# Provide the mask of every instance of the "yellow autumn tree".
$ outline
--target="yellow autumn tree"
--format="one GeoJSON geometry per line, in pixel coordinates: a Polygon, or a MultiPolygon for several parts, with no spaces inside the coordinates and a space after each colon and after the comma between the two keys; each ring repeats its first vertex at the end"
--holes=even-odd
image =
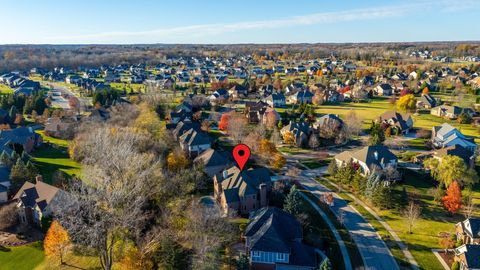
{"type": "Polygon", "coordinates": [[[290,131],[286,131],[283,135],[283,139],[285,144],[293,145],[297,142],[295,142],[295,138],[294,134],[290,131]]]}
{"type": "Polygon", "coordinates": [[[274,157],[271,161],[270,165],[274,168],[278,170],[279,170],[285,166],[286,162],[286,161],[285,157],[281,154],[277,152],[274,156],[274,157]]]}
{"type": "Polygon", "coordinates": [[[407,112],[407,111],[411,111],[415,110],[416,106],[416,99],[414,95],[412,94],[408,94],[399,98],[397,102],[397,107],[399,110],[407,112]]]}
{"type": "Polygon", "coordinates": [[[182,152],[178,151],[176,152],[171,152],[167,157],[167,167],[169,171],[176,172],[180,171],[180,170],[185,168],[189,165],[189,161],[185,155],[182,152]]]}
{"type": "Polygon", "coordinates": [[[58,221],[54,220],[51,225],[45,237],[44,242],[44,249],[46,257],[55,260],[60,259],[60,264],[64,264],[64,258],[67,254],[71,246],[71,244],[68,233],[61,225],[58,221]]]}
{"type": "Polygon", "coordinates": [[[139,110],[139,114],[134,123],[134,127],[136,131],[143,132],[148,132],[153,136],[158,138],[162,133],[164,129],[164,126],[161,121],[156,112],[152,109],[145,103],[143,103],[138,106],[139,110]]]}

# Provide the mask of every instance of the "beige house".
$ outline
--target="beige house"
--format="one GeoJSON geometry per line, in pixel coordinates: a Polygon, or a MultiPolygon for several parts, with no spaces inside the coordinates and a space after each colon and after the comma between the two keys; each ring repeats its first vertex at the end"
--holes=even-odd
{"type": "Polygon", "coordinates": [[[43,217],[47,217],[53,215],[53,208],[64,200],[66,193],[60,189],[43,182],[41,176],[37,176],[36,183],[26,182],[24,184],[13,198],[13,200],[17,201],[17,207],[21,223],[26,224],[32,224],[41,225],[41,221],[43,217]]]}
{"type": "Polygon", "coordinates": [[[456,224],[455,226],[455,230],[457,238],[457,240],[461,240],[465,244],[480,244],[480,219],[474,218],[470,218],[456,224]]]}

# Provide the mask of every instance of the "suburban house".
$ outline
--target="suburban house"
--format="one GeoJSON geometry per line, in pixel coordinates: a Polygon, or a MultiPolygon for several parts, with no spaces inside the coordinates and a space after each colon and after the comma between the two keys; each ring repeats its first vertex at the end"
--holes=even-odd
{"type": "Polygon", "coordinates": [[[433,153],[433,157],[434,157],[440,160],[447,155],[457,156],[461,158],[465,163],[465,165],[469,168],[473,168],[475,167],[476,157],[475,153],[458,144],[453,145],[449,146],[437,150],[433,153]]]}
{"type": "Polygon", "coordinates": [[[465,137],[460,131],[449,124],[445,123],[440,126],[436,126],[432,127],[432,142],[435,147],[439,148],[443,148],[455,145],[460,145],[470,151],[474,153],[477,147],[473,140],[465,137]]]}
{"type": "Polygon", "coordinates": [[[228,92],[231,97],[236,98],[243,98],[248,96],[248,88],[247,88],[244,86],[239,84],[235,84],[232,88],[230,88],[228,92]]]}
{"type": "Polygon", "coordinates": [[[439,101],[438,101],[430,94],[422,94],[418,101],[417,102],[417,108],[421,108],[428,109],[434,108],[435,106],[439,105],[439,101]]]}
{"type": "Polygon", "coordinates": [[[272,93],[271,95],[267,96],[264,100],[268,105],[274,108],[281,108],[286,106],[286,100],[285,96],[281,93],[272,93]]]}
{"type": "Polygon", "coordinates": [[[175,125],[175,124],[170,125],[170,123],[167,127],[167,128],[173,127],[172,133],[175,139],[176,140],[177,140],[186,132],[192,129],[199,131],[201,130],[200,128],[200,124],[195,122],[192,122],[188,120],[183,120],[185,121],[181,121],[175,125]]]}
{"type": "Polygon", "coordinates": [[[41,221],[43,217],[47,217],[52,215],[56,204],[62,203],[63,199],[65,198],[66,192],[60,189],[43,182],[41,176],[37,176],[35,185],[27,180],[14,197],[13,200],[17,200],[17,206],[19,213],[20,220],[22,224],[32,224],[41,225],[41,221]]]}
{"type": "Polygon", "coordinates": [[[303,234],[301,225],[294,216],[278,208],[272,207],[265,207],[250,214],[248,224],[243,235],[247,255],[251,264],[251,268],[255,270],[274,269],[285,270],[289,269],[302,270],[311,270],[318,269],[319,262],[326,258],[321,251],[317,252],[314,248],[303,243],[303,234]]]}
{"type": "Polygon", "coordinates": [[[204,151],[211,148],[211,139],[206,133],[194,129],[190,129],[183,134],[179,138],[180,145],[183,151],[184,151],[191,157],[196,157],[204,151]]]}
{"type": "Polygon", "coordinates": [[[313,128],[318,130],[320,133],[322,129],[330,128],[328,129],[334,130],[338,132],[340,132],[340,131],[344,125],[344,123],[342,119],[337,115],[333,114],[326,114],[317,119],[315,123],[313,124],[313,128]]]}
{"type": "Polygon", "coordinates": [[[75,118],[71,117],[53,117],[48,119],[45,125],[44,131],[46,135],[57,138],[72,139],[74,135],[74,129],[78,126],[79,122],[75,118]]]}
{"type": "Polygon", "coordinates": [[[367,146],[357,151],[345,151],[335,156],[335,158],[338,167],[343,166],[350,162],[350,161],[356,163],[360,166],[362,170],[364,175],[369,175],[376,166],[382,169],[386,168],[387,166],[391,166],[396,167],[398,162],[397,158],[386,146],[382,145],[376,145],[374,146],[367,146]]]}
{"type": "Polygon", "coordinates": [[[458,107],[458,106],[441,105],[436,107],[435,107],[430,110],[430,114],[433,115],[440,117],[446,117],[444,118],[454,119],[458,118],[462,113],[466,113],[470,115],[471,116],[473,115],[473,111],[471,109],[458,107]]]}
{"type": "Polygon", "coordinates": [[[312,102],[313,94],[311,91],[307,90],[301,90],[289,96],[289,102],[295,104],[303,104],[301,103],[311,104],[312,102]]]}
{"type": "Polygon", "coordinates": [[[263,118],[265,112],[268,106],[268,104],[261,101],[255,102],[251,101],[253,102],[246,102],[245,106],[244,113],[250,124],[251,123],[260,123],[263,118]]]}
{"type": "Polygon", "coordinates": [[[454,250],[455,254],[454,260],[460,263],[460,270],[475,270],[480,269],[480,245],[475,245],[467,244],[459,247],[454,250]]]}
{"type": "Polygon", "coordinates": [[[268,194],[271,184],[270,172],[266,168],[248,169],[240,170],[237,166],[233,166],[218,173],[213,177],[214,187],[214,196],[216,200],[225,214],[239,214],[244,215],[248,214],[252,211],[264,207],[268,205],[268,194]]]}
{"type": "Polygon", "coordinates": [[[218,89],[208,98],[212,101],[224,101],[228,99],[229,97],[229,93],[224,89],[218,89]]]}
{"type": "Polygon", "coordinates": [[[393,94],[393,90],[390,84],[382,83],[383,84],[379,84],[376,88],[375,86],[375,90],[377,94],[377,95],[384,96],[389,96],[393,94]]]}
{"type": "Polygon", "coordinates": [[[14,129],[8,130],[0,130],[0,141],[5,144],[9,145],[11,149],[15,149],[19,153],[23,151],[28,152],[26,153],[31,153],[35,147],[39,147],[43,142],[42,138],[39,134],[35,133],[31,127],[19,127],[14,129]]]}
{"type": "Polygon", "coordinates": [[[397,132],[404,134],[408,134],[409,132],[413,127],[413,121],[410,114],[404,114],[397,112],[392,111],[388,111],[384,113],[379,117],[379,118],[380,123],[383,123],[388,125],[393,129],[395,130],[394,135],[397,130],[399,131],[397,132]]]}
{"type": "Polygon", "coordinates": [[[460,222],[455,225],[455,230],[457,238],[457,240],[461,240],[464,244],[475,244],[480,245],[480,219],[476,218],[469,218],[465,220],[460,222]]]}
{"type": "Polygon", "coordinates": [[[228,154],[225,152],[221,152],[218,150],[212,149],[208,149],[195,158],[193,162],[196,164],[199,164],[203,165],[204,172],[210,177],[214,176],[218,173],[226,169],[233,162],[228,158],[228,154]]]}
{"type": "Polygon", "coordinates": [[[9,167],[1,163],[0,168],[0,204],[8,201],[8,197],[9,189],[11,185],[10,178],[10,171],[9,167]]]}
{"type": "Polygon", "coordinates": [[[280,132],[283,138],[287,132],[291,132],[293,135],[295,139],[295,144],[298,146],[306,145],[307,142],[312,131],[312,130],[309,123],[304,121],[296,122],[290,121],[288,125],[284,126],[280,131],[280,132]]]}

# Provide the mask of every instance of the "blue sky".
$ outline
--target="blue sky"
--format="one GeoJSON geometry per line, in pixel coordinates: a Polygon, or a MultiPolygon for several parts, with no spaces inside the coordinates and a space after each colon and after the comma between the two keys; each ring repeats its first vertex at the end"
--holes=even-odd
{"type": "Polygon", "coordinates": [[[373,1],[347,0],[238,0],[203,0],[157,1],[139,0],[133,1],[115,0],[86,0],[76,1],[54,0],[2,0],[0,6],[0,44],[93,44],[172,43],[274,43],[359,42],[417,41],[480,40],[479,18],[480,10],[480,0],[416,0],[373,1]]]}

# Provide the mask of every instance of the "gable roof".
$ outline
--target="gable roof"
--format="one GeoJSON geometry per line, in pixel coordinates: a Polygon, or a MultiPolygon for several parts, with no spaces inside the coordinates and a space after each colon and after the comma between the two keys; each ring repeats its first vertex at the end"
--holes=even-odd
{"type": "Polygon", "coordinates": [[[227,154],[211,148],[205,151],[194,159],[194,163],[201,163],[206,167],[217,166],[221,166],[229,164],[230,162],[229,157],[228,159],[227,154]]]}
{"type": "Polygon", "coordinates": [[[241,197],[257,194],[259,188],[261,184],[265,184],[271,181],[269,170],[265,168],[261,168],[245,170],[240,171],[239,167],[233,166],[226,170],[227,177],[225,179],[223,176],[223,171],[218,173],[214,176],[214,180],[218,183],[222,185],[223,192],[228,203],[235,202],[239,201],[241,197]]]}
{"type": "Polygon", "coordinates": [[[387,163],[391,160],[397,160],[397,158],[386,146],[382,145],[376,145],[374,146],[367,146],[357,151],[346,151],[339,154],[335,156],[335,158],[343,161],[347,161],[351,159],[355,159],[356,160],[361,161],[366,164],[370,169],[372,165],[380,166],[387,163]]]}
{"type": "Polygon", "coordinates": [[[26,207],[35,208],[33,207],[37,206],[43,211],[54,198],[60,190],[60,189],[38,180],[36,184],[27,181],[24,184],[16,194],[13,199],[22,201],[23,205],[26,207]]]}
{"type": "Polygon", "coordinates": [[[390,122],[390,120],[393,124],[393,126],[395,126],[401,129],[401,130],[405,130],[410,128],[413,127],[409,125],[407,121],[411,120],[411,115],[406,113],[404,114],[398,112],[392,111],[388,111],[384,113],[379,117],[380,121],[385,121],[390,122]]]}
{"type": "Polygon", "coordinates": [[[435,152],[435,156],[442,157],[443,157],[447,155],[453,155],[462,158],[467,165],[470,164],[470,159],[473,155],[473,153],[461,145],[456,144],[451,146],[450,146],[440,149],[435,152]]]}
{"type": "Polygon", "coordinates": [[[257,251],[281,253],[290,254],[288,264],[290,265],[315,267],[316,263],[314,250],[312,247],[305,245],[301,242],[303,238],[302,228],[300,224],[294,216],[276,207],[266,207],[251,213],[248,224],[245,231],[244,236],[249,239],[247,249],[257,251]]]}
{"type": "Polygon", "coordinates": [[[211,144],[211,140],[210,137],[203,132],[197,130],[193,128],[191,128],[182,135],[179,138],[180,142],[181,142],[190,146],[197,145],[211,144]]]}

